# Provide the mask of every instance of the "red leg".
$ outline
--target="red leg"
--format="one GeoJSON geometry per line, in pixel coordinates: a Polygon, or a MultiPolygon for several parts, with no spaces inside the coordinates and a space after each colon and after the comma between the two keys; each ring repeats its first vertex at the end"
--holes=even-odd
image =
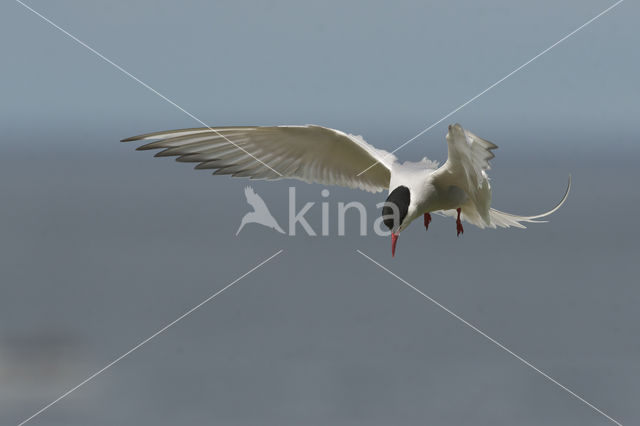
{"type": "Polygon", "coordinates": [[[426,230],[428,230],[429,225],[431,221],[431,218],[430,213],[424,213],[424,225],[426,230]]]}
{"type": "Polygon", "coordinates": [[[458,208],[456,209],[457,213],[456,225],[457,231],[457,236],[458,236],[462,233],[464,233],[464,231],[461,220],[460,221],[461,208],[458,208]]]}

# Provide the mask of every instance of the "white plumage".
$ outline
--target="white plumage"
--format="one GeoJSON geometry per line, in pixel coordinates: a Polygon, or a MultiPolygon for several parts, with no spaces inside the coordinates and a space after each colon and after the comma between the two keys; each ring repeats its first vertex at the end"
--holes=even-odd
{"type": "Polygon", "coordinates": [[[449,127],[449,131],[446,137],[448,144],[448,158],[445,164],[433,174],[432,179],[440,186],[454,185],[463,189],[468,198],[462,205],[437,212],[447,216],[457,216],[456,208],[461,207],[461,219],[481,228],[511,227],[526,228],[521,222],[542,223],[536,220],[552,214],[560,208],[567,198],[571,187],[571,176],[569,176],[568,186],[562,199],[554,208],[546,212],[532,216],[520,216],[507,213],[491,208],[491,187],[486,171],[490,169],[489,160],[495,157],[492,150],[499,148],[494,144],[479,137],[457,124],[449,127]]]}
{"type": "Polygon", "coordinates": [[[155,156],[177,156],[177,161],[198,163],[195,169],[213,169],[215,174],[226,174],[254,179],[272,179],[289,178],[329,185],[337,185],[377,192],[388,189],[390,195],[387,201],[400,208],[402,217],[386,222],[395,238],[416,218],[425,214],[425,227],[429,213],[433,212],[447,216],[457,216],[458,235],[462,230],[461,219],[479,227],[525,227],[522,222],[534,222],[558,210],[567,198],[571,185],[571,178],[561,203],[547,212],[532,216],[520,216],[502,212],[491,208],[491,188],[487,174],[496,145],[455,124],[450,126],[446,138],[448,145],[448,159],[442,166],[426,158],[418,162],[399,163],[394,155],[371,146],[361,137],[317,125],[294,126],[195,128],[152,133],[128,138],[122,141],[154,141],[141,146],[137,149],[163,149],[155,156]]]}
{"type": "Polygon", "coordinates": [[[122,141],[158,140],[137,148],[141,150],[163,148],[156,156],[177,156],[177,161],[198,162],[197,169],[216,169],[215,174],[229,174],[236,177],[248,177],[254,179],[269,179],[290,178],[329,185],[337,185],[377,192],[388,188],[391,164],[396,161],[395,157],[366,143],[362,137],[315,125],[300,126],[238,127],[199,128],[150,133],[125,139],[122,141]],[[374,167],[363,175],[357,176],[363,169],[378,161],[384,165],[374,167]]]}

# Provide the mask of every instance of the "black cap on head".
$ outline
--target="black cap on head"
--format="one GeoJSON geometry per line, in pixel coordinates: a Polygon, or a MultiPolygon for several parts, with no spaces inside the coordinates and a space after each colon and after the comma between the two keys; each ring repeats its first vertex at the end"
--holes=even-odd
{"type": "Polygon", "coordinates": [[[399,186],[392,191],[387,198],[382,210],[383,223],[391,230],[397,229],[403,221],[407,215],[410,202],[410,190],[405,186],[399,186]]]}

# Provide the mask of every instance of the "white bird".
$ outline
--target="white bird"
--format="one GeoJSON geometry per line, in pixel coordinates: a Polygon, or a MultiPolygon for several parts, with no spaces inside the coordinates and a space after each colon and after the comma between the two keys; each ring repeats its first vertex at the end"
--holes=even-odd
{"type": "Polygon", "coordinates": [[[270,212],[263,199],[248,185],[245,189],[245,195],[248,204],[252,206],[254,211],[245,214],[242,219],[239,227],[236,233],[236,237],[247,223],[257,223],[275,230],[282,234],[285,233],[270,212]]]}
{"type": "Polygon", "coordinates": [[[448,145],[448,160],[441,166],[425,157],[419,162],[405,162],[400,164],[394,155],[371,146],[362,137],[315,125],[296,126],[196,128],[149,133],[124,139],[122,142],[156,140],[139,147],[138,150],[163,149],[155,156],[177,156],[177,161],[198,163],[195,169],[214,169],[214,174],[226,174],[254,179],[271,179],[290,178],[327,185],[339,185],[374,192],[388,190],[389,194],[382,210],[384,223],[390,229],[392,238],[392,256],[394,256],[398,235],[416,218],[423,216],[425,228],[429,226],[432,212],[456,217],[457,235],[464,232],[461,219],[481,228],[512,227],[525,228],[522,222],[535,222],[559,209],[568,197],[571,185],[571,177],[561,202],[548,212],[532,216],[517,216],[491,208],[491,190],[486,170],[490,169],[489,160],[495,156],[491,151],[498,147],[455,124],[450,126],[446,138],[448,145]]]}

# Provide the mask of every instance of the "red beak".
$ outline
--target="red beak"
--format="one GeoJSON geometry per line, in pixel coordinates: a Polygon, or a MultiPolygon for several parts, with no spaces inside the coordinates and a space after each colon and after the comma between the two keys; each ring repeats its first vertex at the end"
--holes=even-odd
{"type": "Polygon", "coordinates": [[[398,237],[399,234],[395,234],[393,233],[391,234],[392,240],[392,257],[396,256],[395,255],[396,246],[398,237]]]}

